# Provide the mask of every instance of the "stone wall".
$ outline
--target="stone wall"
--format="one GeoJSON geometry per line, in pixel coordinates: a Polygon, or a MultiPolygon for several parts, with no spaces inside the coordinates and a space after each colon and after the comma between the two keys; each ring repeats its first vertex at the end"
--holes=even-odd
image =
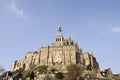
{"type": "Polygon", "coordinates": [[[11,71],[14,71],[20,68],[26,67],[25,68],[26,70],[33,66],[34,65],[46,65],[51,67],[55,67],[62,68],[62,65],[64,69],[64,65],[65,66],[73,64],[82,64],[86,66],[91,65],[91,67],[99,67],[99,66],[96,60],[91,54],[87,53],[85,53],[83,54],[81,49],[77,48],[76,46],[71,45],[67,46],[49,46],[40,48],[38,51],[34,52],[29,52],[26,54],[24,59],[23,60],[19,60],[15,61],[15,62],[11,68],[11,71]]]}

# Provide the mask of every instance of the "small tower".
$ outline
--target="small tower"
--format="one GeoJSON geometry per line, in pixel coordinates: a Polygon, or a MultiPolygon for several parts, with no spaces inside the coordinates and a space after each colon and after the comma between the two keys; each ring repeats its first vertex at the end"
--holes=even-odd
{"type": "Polygon", "coordinates": [[[56,46],[62,46],[63,44],[64,37],[62,35],[62,31],[61,24],[59,24],[58,27],[58,31],[56,36],[55,36],[53,45],[56,46]]]}

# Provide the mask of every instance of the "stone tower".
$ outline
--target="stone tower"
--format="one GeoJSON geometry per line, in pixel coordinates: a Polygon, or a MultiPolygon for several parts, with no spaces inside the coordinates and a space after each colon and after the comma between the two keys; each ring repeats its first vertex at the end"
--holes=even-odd
{"type": "Polygon", "coordinates": [[[56,46],[62,46],[63,45],[64,37],[62,35],[61,23],[60,25],[59,23],[58,28],[58,32],[54,39],[54,41],[53,45],[56,46]]]}

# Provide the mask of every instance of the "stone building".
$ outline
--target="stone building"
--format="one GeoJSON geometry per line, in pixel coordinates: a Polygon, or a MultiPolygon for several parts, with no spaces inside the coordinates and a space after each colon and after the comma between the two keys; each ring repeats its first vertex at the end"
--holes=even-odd
{"type": "Polygon", "coordinates": [[[94,56],[88,53],[86,54],[83,53],[81,47],[80,49],[78,43],[72,40],[70,36],[68,39],[63,38],[62,32],[61,25],[58,26],[58,31],[56,37],[55,35],[54,40],[52,44],[45,47],[41,47],[38,51],[33,52],[29,52],[24,56],[26,57],[22,60],[20,60],[14,61],[16,62],[12,65],[11,70],[12,71],[14,71],[20,68],[23,68],[23,66],[26,70],[30,68],[31,66],[36,65],[45,65],[49,67],[50,68],[55,68],[59,70],[65,70],[65,69],[67,65],[76,64],[83,64],[81,65],[86,66],[90,65],[90,66],[95,68],[99,68],[99,65],[94,56]]]}
{"type": "Polygon", "coordinates": [[[90,70],[94,69],[98,69],[99,67],[98,61],[97,63],[95,56],[94,58],[93,54],[88,53],[90,52],[85,52],[87,53],[84,53],[84,57],[85,63],[84,63],[86,67],[90,69],[90,70]]]}

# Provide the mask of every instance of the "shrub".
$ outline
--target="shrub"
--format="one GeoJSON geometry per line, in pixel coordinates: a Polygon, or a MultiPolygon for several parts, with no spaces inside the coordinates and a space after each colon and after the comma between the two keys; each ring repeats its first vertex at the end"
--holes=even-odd
{"type": "Polygon", "coordinates": [[[55,78],[58,79],[63,79],[64,78],[64,74],[61,72],[59,72],[55,74],[55,78]]]}
{"type": "Polygon", "coordinates": [[[37,67],[36,66],[35,71],[42,72],[47,72],[47,66],[43,65],[37,67]]]}

